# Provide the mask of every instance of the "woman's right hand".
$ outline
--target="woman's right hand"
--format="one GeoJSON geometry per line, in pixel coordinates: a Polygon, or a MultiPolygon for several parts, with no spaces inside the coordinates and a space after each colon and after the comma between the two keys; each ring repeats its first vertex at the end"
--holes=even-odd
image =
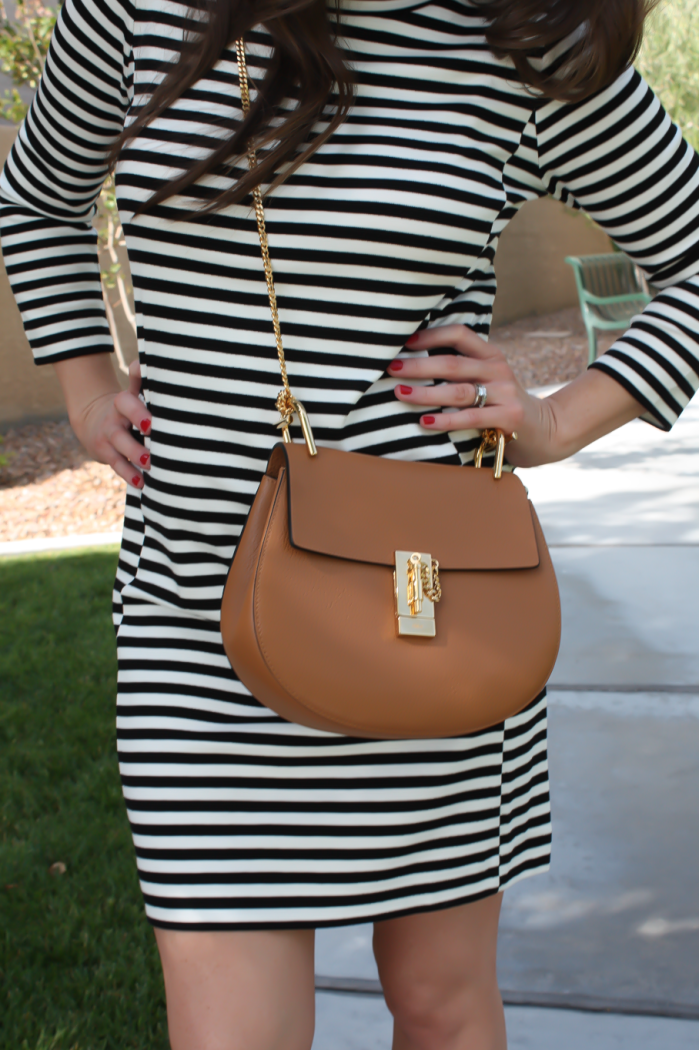
{"type": "Polygon", "coordinates": [[[143,486],[143,472],[151,468],[150,454],[131,432],[133,427],[143,435],[150,433],[152,416],[139,397],[141,379],[139,361],[133,362],[129,369],[129,384],[127,390],[121,390],[109,354],[94,354],[58,362],[54,366],[65,396],[71,426],[84,448],[98,461],[109,465],[117,475],[136,488],[143,486]]]}

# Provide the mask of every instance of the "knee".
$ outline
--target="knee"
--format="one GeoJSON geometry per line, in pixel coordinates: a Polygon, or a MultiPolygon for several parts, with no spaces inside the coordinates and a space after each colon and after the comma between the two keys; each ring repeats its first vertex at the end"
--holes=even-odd
{"type": "Polygon", "coordinates": [[[494,971],[492,974],[482,973],[470,979],[462,974],[459,981],[452,977],[439,979],[423,975],[386,975],[383,980],[384,995],[397,1029],[410,1046],[420,1050],[440,1050],[459,1045],[468,1032],[479,1029],[483,1021],[493,1015],[501,1001],[494,971]]]}
{"type": "Polygon", "coordinates": [[[389,986],[385,991],[386,1003],[394,1019],[397,1029],[410,1045],[423,1050],[434,1050],[451,1045],[464,1027],[466,1008],[463,995],[448,992],[427,982],[411,985],[407,984],[401,987],[389,986]]]}
{"type": "Polygon", "coordinates": [[[393,1017],[397,1029],[410,1045],[419,1048],[433,1048],[449,1045],[461,1029],[461,1005],[455,1001],[455,997],[446,995],[442,989],[424,983],[420,985],[398,987],[389,985],[384,991],[387,1005],[393,1017]]]}

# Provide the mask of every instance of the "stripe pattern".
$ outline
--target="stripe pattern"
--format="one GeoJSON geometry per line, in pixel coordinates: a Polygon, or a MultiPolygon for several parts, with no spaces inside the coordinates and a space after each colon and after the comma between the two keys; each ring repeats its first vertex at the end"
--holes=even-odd
{"type": "Polygon", "coordinates": [[[260,709],[251,710],[243,688],[232,679],[215,625],[167,615],[155,616],[143,607],[126,614],[119,628],[119,745],[121,774],[147,913],[153,924],[172,928],[229,929],[335,925],[381,918],[478,899],[547,866],[551,838],[547,772],[545,699],[540,697],[523,713],[492,729],[463,738],[435,741],[366,741],[307,730],[260,709]]]}
{"type": "MultiPolygon", "coordinates": [[[[240,116],[236,58],[233,51],[121,153],[116,184],[134,279],[144,396],[155,418],[147,443],[153,463],[143,491],[130,490],[115,595],[119,658],[118,738],[122,775],[148,917],[155,925],[203,929],[336,924],[471,901],[547,866],[550,840],[544,699],[503,725],[465,738],[437,741],[359,741],[289,725],[259,705],[236,678],[221,647],[218,614],[227,567],[276,436],[274,402],[280,384],[254,216],[246,202],[197,223],[183,216],[235,176],[224,168],[134,220],[134,210],[161,181],[200,155],[240,116]]],[[[534,98],[518,83],[512,67],[490,53],[476,7],[460,0],[416,4],[390,0],[345,0],[340,40],[356,73],[357,97],[348,121],[268,200],[267,225],[292,388],[308,408],[319,445],[406,459],[468,465],[479,437],[474,432],[424,433],[411,407],[397,401],[386,368],[418,326],[462,322],[487,336],[495,290],[493,259],[501,231],[526,200],[549,193],[591,213],[664,290],[598,365],[633,392],[655,425],[668,429],[699,383],[699,272],[697,223],[699,164],[648,88],[631,69],[595,97],[576,107],[534,98]]],[[[188,8],[171,0],[65,0],[38,94],[6,167],[0,187],[4,257],[37,361],[48,362],[109,349],[90,219],[109,147],[180,47],[188,8]]],[[[269,59],[269,38],[261,28],[247,41],[251,78],[260,78],[269,59]]]]}

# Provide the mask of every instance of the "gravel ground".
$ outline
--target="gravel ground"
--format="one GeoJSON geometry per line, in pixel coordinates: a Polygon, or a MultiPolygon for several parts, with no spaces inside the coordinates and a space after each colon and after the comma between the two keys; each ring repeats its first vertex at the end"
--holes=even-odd
{"type": "Polygon", "coordinates": [[[123,515],[125,484],[106,466],[91,460],[78,442],[67,421],[26,426],[6,433],[1,451],[8,463],[0,469],[0,542],[120,530],[123,515]]]}
{"type": "MultiPolygon", "coordinates": [[[[531,317],[493,329],[490,340],[504,351],[519,379],[528,389],[571,381],[587,368],[588,352],[587,334],[578,308],[571,308],[547,316],[531,317]]],[[[599,353],[609,348],[616,337],[616,333],[599,333],[599,353]]]]}
{"type": "MultiPolygon", "coordinates": [[[[0,451],[7,459],[6,465],[0,467],[0,542],[120,530],[123,513],[125,484],[104,465],[91,460],[78,443],[67,422],[48,422],[40,425],[30,425],[7,431],[0,451]]],[[[521,382],[529,388],[570,381],[584,370],[587,360],[587,342],[579,311],[571,309],[547,316],[528,318],[493,330],[491,340],[505,352],[521,382]]],[[[610,338],[599,346],[603,349],[613,342],[610,338]]]]}

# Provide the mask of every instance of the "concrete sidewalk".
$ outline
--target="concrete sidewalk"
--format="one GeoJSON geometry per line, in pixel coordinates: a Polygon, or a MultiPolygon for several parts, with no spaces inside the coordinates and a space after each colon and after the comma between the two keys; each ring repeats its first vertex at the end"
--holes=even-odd
{"type": "Polygon", "coordinates": [[[699,400],[697,396],[669,435],[637,421],[602,439],[566,462],[519,472],[536,507],[550,545],[559,580],[564,615],[561,653],[552,677],[552,685],[669,691],[699,692],[699,400]]]}
{"type": "MultiPolygon", "coordinates": [[[[594,995],[630,1008],[699,1011],[699,488],[699,399],[695,399],[670,436],[637,421],[563,463],[521,472],[542,521],[559,577],[564,617],[563,640],[550,691],[550,746],[554,847],[551,873],[516,884],[506,895],[500,935],[500,981],[504,990],[572,1001],[594,995]]],[[[511,1050],[695,1050],[699,1045],[699,1020],[513,1006],[506,1009],[511,1050]]],[[[319,993],[316,1050],[390,1050],[390,1020],[381,997],[319,993]]],[[[368,925],[318,932],[317,973],[334,977],[376,979],[368,925]]]]}
{"type": "MultiPolygon", "coordinates": [[[[509,1050],[696,1050],[699,1045],[699,1023],[695,1022],[651,1017],[633,1017],[525,1007],[510,1007],[505,1009],[509,1050]]],[[[320,992],[317,997],[317,1022],[313,1050],[391,1050],[391,1020],[383,1000],[378,997],[344,995],[320,992]]]]}

